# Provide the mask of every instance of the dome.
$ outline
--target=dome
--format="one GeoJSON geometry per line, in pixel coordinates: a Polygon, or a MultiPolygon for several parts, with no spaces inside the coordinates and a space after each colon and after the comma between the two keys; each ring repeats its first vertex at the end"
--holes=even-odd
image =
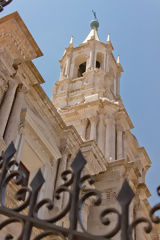
{"type": "Polygon", "coordinates": [[[99,25],[99,24],[98,20],[95,19],[91,21],[90,25],[92,29],[94,28],[98,29],[99,25]]]}

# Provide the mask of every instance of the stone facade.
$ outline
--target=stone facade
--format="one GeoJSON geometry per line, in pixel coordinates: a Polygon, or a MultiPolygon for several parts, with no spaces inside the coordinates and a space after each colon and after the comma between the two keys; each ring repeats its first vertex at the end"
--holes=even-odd
{"type": "MultiPolygon", "coordinates": [[[[84,215],[85,224],[89,231],[96,233],[103,232],[102,226],[97,223],[97,217],[98,211],[103,209],[104,206],[118,206],[116,202],[115,198],[121,187],[123,180],[127,178],[136,195],[130,210],[132,219],[139,215],[147,216],[150,207],[147,198],[151,195],[145,183],[145,175],[151,163],[149,158],[144,148],[140,147],[135,137],[130,131],[134,127],[126,111],[120,96],[120,77],[123,69],[118,59],[117,63],[112,53],[113,48],[109,36],[106,44],[99,40],[97,28],[93,26],[90,33],[84,42],[77,47],[73,47],[73,37],[71,40],[60,62],[61,73],[59,81],[56,82],[53,88],[53,104],[40,86],[44,81],[32,61],[34,59],[43,55],[19,15],[16,12],[1,19],[0,20],[0,150],[5,150],[8,144],[13,140],[17,149],[16,158],[19,163],[21,161],[29,172],[29,182],[30,182],[38,168],[41,168],[46,182],[39,197],[50,197],[53,191],[53,186],[56,187],[61,183],[60,177],[56,182],[55,170],[58,160],[61,159],[59,168],[58,177],[62,171],[69,167],[80,148],[87,161],[86,171],[96,178],[95,187],[101,191],[103,198],[102,208],[98,210],[92,206],[92,201],[85,206],[84,215]]],[[[153,235],[145,235],[140,227],[136,229],[135,235],[135,239],[153,239],[153,235]]],[[[57,204],[57,209],[62,209],[65,198],[57,204]]],[[[155,229],[154,237],[158,237],[157,229],[155,229]]],[[[13,200],[10,196],[10,201],[12,204],[13,200]]],[[[67,220],[64,220],[64,224],[67,224],[67,220]]],[[[118,234],[116,239],[119,239],[118,234]]]]}

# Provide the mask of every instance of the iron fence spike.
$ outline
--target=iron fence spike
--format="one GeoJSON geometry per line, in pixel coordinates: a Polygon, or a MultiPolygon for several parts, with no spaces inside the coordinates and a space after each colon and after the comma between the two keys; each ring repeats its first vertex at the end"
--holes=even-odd
{"type": "Polygon", "coordinates": [[[79,151],[74,160],[72,163],[71,167],[75,173],[76,172],[77,172],[83,169],[86,163],[86,161],[82,153],[80,152],[82,151],[79,151]]]}

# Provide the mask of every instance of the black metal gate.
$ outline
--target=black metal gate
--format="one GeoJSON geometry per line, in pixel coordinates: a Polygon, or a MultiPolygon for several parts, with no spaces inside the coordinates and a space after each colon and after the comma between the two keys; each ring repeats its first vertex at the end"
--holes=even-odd
{"type": "MultiPolygon", "coordinates": [[[[23,174],[13,157],[16,151],[13,143],[12,142],[0,158],[0,212],[1,216],[8,217],[4,221],[0,223],[0,232],[8,225],[18,223],[21,225],[21,230],[19,236],[14,236],[9,233],[6,234],[5,240],[15,239],[20,240],[30,240],[32,232],[34,227],[38,228],[41,232],[33,240],[37,240],[43,239],[48,236],[52,236],[59,237],[63,239],[92,240],[100,240],[109,239],[116,235],[120,231],[122,240],[132,239],[134,229],[138,224],[145,223],[144,231],[149,234],[152,230],[152,223],[160,224],[160,218],[155,215],[155,212],[160,209],[160,204],[158,204],[152,208],[149,214],[150,219],[142,217],[129,224],[129,207],[131,202],[134,197],[134,194],[126,179],[125,180],[119,193],[117,199],[121,208],[121,212],[114,208],[106,208],[101,212],[99,221],[106,227],[106,234],[97,236],[88,232],[83,223],[82,216],[82,209],[83,205],[88,198],[94,197],[94,206],[100,206],[102,201],[101,194],[98,190],[92,188],[81,191],[83,188],[84,182],[88,181],[91,186],[94,182],[94,179],[89,175],[81,176],[82,171],[86,163],[86,161],[81,152],[78,153],[71,166],[71,170],[65,170],[61,176],[64,182],[61,186],[56,189],[53,199],[44,199],[38,202],[38,195],[45,181],[41,172],[41,170],[39,170],[33,179],[29,187],[21,187],[16,194],[16,200],[21,202],[14,209],[6,205],[6,191],[8,184],[12,181],[16,184],[21,185],[23,181],[23,174]],[[55,199],[59,200],[64,192],[68,194],[68,199],[66,205],[63,210],[49,219],[41,219],[39,216],[39,212],[44,205],[50,210],[54,210],[54,203],[55,199]],[[67,215],[69,218],[69,227],[67,228],[57,225],[57,222],[67,215]],[[108,231],[108,227],[112,223],[109,218],[109,214],[115,214],[117,218],[116,226],[110,231],[108,231]],[[22,213],[27,209],[27,214],[22,213]],[[76,226],[80,225],[81,231],[80,229],[76,226]]],[[[160,186],[158,189],[158,195],[160,195],[160,186]]]]}

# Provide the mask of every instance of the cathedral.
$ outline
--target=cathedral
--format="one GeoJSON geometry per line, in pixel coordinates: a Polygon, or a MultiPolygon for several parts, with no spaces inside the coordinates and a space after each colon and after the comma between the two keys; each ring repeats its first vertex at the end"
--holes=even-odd
{"type": "MultiPolygon", "coordinates": [[[[53,193],[58,186],[62,184],[61,173],[70,167],[78,152],[80,150],[86,160],[85,174],[89,174],[95,178],[94,188],[98,189],[102,195],[102,203],[100,207],[93,206],[93,201],[87,201],[83,209],[83,223],[88,232],[97,235],[106,231],[105,227],[98,221],[97,217],[105,206],[120,209],[116,198],[126,178],[135,195],[129,209],[130,213],[129,218],[130,222],[139,217],[147,217],[151,207],[147,199],[151,195],[145,183],[145,175],[151,164],[150,160],[144,147],[139,146],[137,139],[130,131],[134,127],[121,98],[120,89],[120,79],[123,72],[119,57],[115,60],[113,53],[113,48],[109,34],[106,42],[101,41],[98,34],[99,23],[95,16],[90,25],[91,29],[85,40],[78,46],[74,47],[74,41],[72,37],[60,61],[60,77],[53,87],[52,101],[49,99],[41,86],[44,80],[31,60],[43,56],[41,51],[18,13],[15,12],[0,19],[0,149],[2,153],[13,140],[16,149],[15,158],[24,174],[24,184],[30,184],[38,169],[41,169],[45,180],[38,198],[52,198],[53,193]]],[[[156,224],[150,234],[145,233],[142,226],[137,226],[133,235],[133,240],[159,240],[159,231],[156,224]]],[[[9,204],[16,205],[14,198],[15,185],[11,182],[7,195],[9,204]]],[[[67,199],[65,195],[55,203],[56,212],[62,210],[67,199]]],[[[4,237],[9,230],[14,234],[19,230],[8,226],[0,235],[4,237]]],[[[65,216],[59,224],[68,227],[68,220],[65,216]]],[[[46,217],[52,213],[42,208],[41,215],[46,217]]],[[[116,221],[115,216],[111,216],[113,225],[116,221]]],[[[120,239],[119,233],[112,238],[120,239]]]]}

